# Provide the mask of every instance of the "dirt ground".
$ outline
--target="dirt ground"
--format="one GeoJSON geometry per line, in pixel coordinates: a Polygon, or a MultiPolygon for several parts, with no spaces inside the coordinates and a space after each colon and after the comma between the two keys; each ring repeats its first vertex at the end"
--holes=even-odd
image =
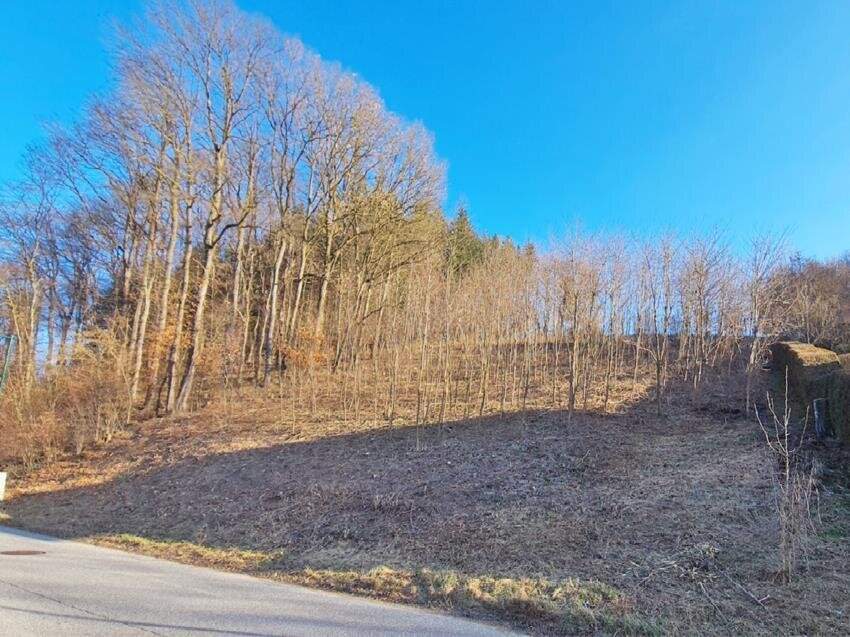
{"type": "MultiPolygon", "coordinates": [[[[658,417],[650,400],[637,400],[614,414],[577,413],[570,423],[564,412],[531,411],[421,427],[282,425],[272,406],[202,412],[190,418],[144,423],[104,446],[40,469],[13,485],[4,510],[13,524],[74,538],[113,537],[123,534],[154,540],[177,540],[208,548],[278,555],[270,574],[315,571],[366,573],[378,567],[410,572],[421,569],[456,572],[469,577],[568,579],[602,583],[622,593],[632,611],[664,634],[849,634],[850,625],[850,491],[838,475],[847,475],[845,452],[824,448],[817,451],[827,460],[815,513],[816,530],[796,577],[788,585],[778,579],[778,537],[771,464],[759,426],[711,396],[692,399],[684,392],[658,417]]],[[[491,616],[540,635],[573,631],[518,614],[491,616]]],[[[590,632],[621,632],[621,628],[594,624],[590,632]]],[[[360,592],[393,599],[387,591],[355,589],[360,592]]]]}

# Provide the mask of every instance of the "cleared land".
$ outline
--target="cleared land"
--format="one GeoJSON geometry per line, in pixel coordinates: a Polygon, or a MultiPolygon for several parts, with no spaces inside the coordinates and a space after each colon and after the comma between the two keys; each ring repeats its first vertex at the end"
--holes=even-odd
{"type": "Polygon", "coordinates": [[[569,424],[564,412],[525,412],[415,428],[368,424],[282,425],[275,406],[246,401],[229,412],[219,406],[186,419],[144,423],[106,446],[43,468],[16,485],[5,509],[14,525],[188,561],[397,601],[427,604],[467,615],[501,620],[521,629],[542,634],[588,632],[615,633],[784,634],[847,633],[850,629],[850,494],[834,470],[847,461],[840,450],[820,449],[827,462],[816,515],[818,529],[800,573],[789,585],[777,581],[777,531],[771,467],[758,426],[735,410],[719,410],[729,397],[705,395],[693,400],[684,390],[672,399],[665,418],[656,417],[649,397],[638,397],[615,414],[577,413],[569,424]]]}

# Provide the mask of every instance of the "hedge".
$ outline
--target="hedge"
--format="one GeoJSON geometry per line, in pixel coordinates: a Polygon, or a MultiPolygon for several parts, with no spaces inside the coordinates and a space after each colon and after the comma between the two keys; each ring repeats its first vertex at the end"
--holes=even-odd
{"type": "Polygon", "coordinates": [[[835,435],[845,443],[850,443],[850,370],[844,369],[831,374],[828,396],[830,420],[835,431],[835,435]]]}
{"type": "Polygon", "coordinates": [[[793,342],[778,342],[771,347],[774,368],[779,374],[781,384],[787,371],[789,399],[799,402],[804,408],[811,408],[812,401],[817,398],[826,398],[829,391],[831,376],[842,367],[838,357],[834,352],[805,343],[793,342]]]}

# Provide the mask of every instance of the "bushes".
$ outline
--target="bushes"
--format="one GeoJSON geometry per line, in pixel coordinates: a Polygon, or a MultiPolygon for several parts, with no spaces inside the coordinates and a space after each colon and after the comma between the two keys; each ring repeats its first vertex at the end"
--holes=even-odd
{"type": "Polygon", "coordinates": [[[63,426],[58,419],[53,393],[47,385],[39,383],[29,387],[16,379],[9,382],[0,396],[0,465],[5,471],[10,464],[22,464],[29,469],[42,460],[50,460],[58,449],[63,445],[63,426]]]}
{"type": "Polygon", "coordinates": [[[811,401],[817,398],[827,398],[829,409],[828,417],[837,437],[846,443],[850,443],[850,355],[846,354],[840,356],[829,350],[798,342],[779,342],[772,347],[774,366],[781,379],[787,369],[788,387],[790,398],[811,409],[811,401]]]}
{"type": "Polygon", "coordinates": [[[773,366],[783,380],[787,369],[787,376],[789,399],[799,402],[803,406],[810,407],[813,399],[826,397],[829,389],[830,379],[833,373],[842,367],[838,357],[834,352],[808,344],[796,342],[780,342],[772,345],[773,366]]]}
{"type": "Polygon", "coordinates": [[[50,460],[60,451],[67,449],[79,454],[88,444],[108,440],[127,423],[130,414],[129,385],[125,376],[120,371],[120,347],[108,333],[93,332],[87,335],[75,349],[67,365],[49,367],[35,382],[13,377],[0,397],[0,465],[21,464],[26,468],[31,468],[43,460],[50,460]]]}
{"type": "Polygon", "coordinates": [[[850,370],[845,368],[832,374],[830,381],[828,396],[830,419],[837,437],[845,443],[850,443],[850,370]]]}
{"type": "Polygon", "coordinates": [[[835,431],[836,436],[845,443],[850,443],[850,354],[843,354],[838,356],[842,366],[842,370],[834,372],[831,378],[828,396],[830,420],[835,431]]]}

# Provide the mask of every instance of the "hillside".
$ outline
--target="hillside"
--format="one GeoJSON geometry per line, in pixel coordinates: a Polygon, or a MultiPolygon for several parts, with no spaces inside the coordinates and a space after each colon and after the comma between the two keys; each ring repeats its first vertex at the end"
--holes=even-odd
{"type": "Polygon", "coordinates": [[[832,478],[822,485],[817,514],[818,531],[801,572],[790,585],[778,582],[777,531],[770,463],[759,427],[734,409],[718,408],[730,395],[712,393],[685,408],[690,391],[679,387],[667,417],[658,417],[652,403],[640,397],[624,402],[616,413],[577,413],[570,424],[564,411],[536,410],[417,427],[313,422],[296,429],[279,422],[276,407],[248,391],[239,403],[202,411],[189,417],[145,422],[119,435],[112,443],[46,466],[17,483],[5,509],[12,524],[176,559],[403,602],[420,603],[469,615],[500,620],[538,634],[606,633],[841,633],[850,628],[847,592],[850,555],[850,491],[832,478]]]}
{"type": "MultiPolygon", "coordinates": [[[[430,88],[429,103],[450,117],[457,145],[439,145],[412,101],[387,98],[351,67],[324,58],[271,21],[225,0],[152,3],[142,19],[116,31],[102,88],[30,146],[14,179],[0,185],[0,470],[10,476],[3,520],[22,527],[184,561],[486,618],[538,634],[850,634],[850,470],[850,372],[841,369],[850,351],[850,255],[838,256],[844,210],[800,229],[810,234],[783,232],[778,203],[797,221],[813,214],[776,184],[806,186],[818,211],[845,200],[835,188],[817,194],[802,165],[787,165],[768,180],[746,153],[710,163],[734,168],[726,185],[697,161],[691,187],[681,180],[690,152],[705,146],[648,131],[630,140],[627,128],[663,120],[665,108],[625,106],[645,77],[628,66],[629,86],[616,89],[624,117],[605,118],[602,136],[580,148],[557,143],[558,164],[545,165],[534,136],[520,135],[523,155],[501,152],[501,142],[536,112],[557,110],[560,133],[586,130],[570,109],[547,108],[536,91],[512,94],[524,104],[489,136],[464,122],[474,105],[430,88]],[[479,177],[474,211],[461,195],[469,185],[447,172],[460,146],[487,145],[471,162],[479,177]],[[651,180],[629,167],[677,169],[651,180]],[[608,153],[610,144],[629,148],[628,162],[608,153]],[[724,230],[710,224],[719,214],[736,217],[724,230]],[[752,193],[731,207],[716,196],[752,193]],[[542,189],[532,185],[545,173],[555,181],[542,189]],[[660,225],[662,201],[671,224],[660,225]]],[[[463,85],[489,105],[513,104],[509,86],[496,81],[471,91],[489,73],[465,73],[463,85]]],[[[676,131],[706,120],[703,78],[730,76],[697,68],[699,113],[676,108],[676,131]]],[[[557,78],[557,86],[578,89],[589,111],[608,112],[583,83],[557,78]]],[[[658,60],[675,60],[675,80],[652,98],[678,95],[681,56],[665,54],[658,60]]],[[[815,147],[786,156],[802,163],[825,154],[815,147]]],[[[534,80],[515,55],[525,47],[510,47],[511,67],[534,80]]],[[[413,85],[421,79],[392,67],[391,78],[413,85]]]]}

